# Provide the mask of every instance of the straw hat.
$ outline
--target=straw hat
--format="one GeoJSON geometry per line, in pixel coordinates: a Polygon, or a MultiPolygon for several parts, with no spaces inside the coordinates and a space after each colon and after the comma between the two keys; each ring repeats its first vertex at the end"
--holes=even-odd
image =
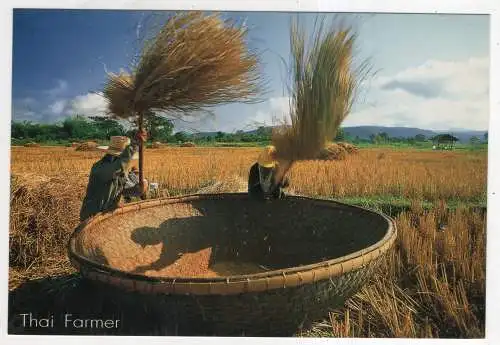
{"type": "MultiPolygon", "coordinates": [[[[129,138],[125,136],[113,136],[109,139],[111,140],[111,144],[108,146],[99,146],[97,147],[98,149],[103,151],[108,154],[116,156],[119,156],[127,146],[129,146],[131,142],[130,138],[129,138]]],[[[138,159],[138,154],[137,152],[133,155],[132,159],[134,160],[138,159]]]]}
{"type": "Polygon", "coordinates": [[[266,146],[259,156],[258,159],[258,164],[263,167],[267,168],[271,168],[275,167],[276,163],[276,159],[275,161],[274,156],[276,154],[276,150],[274,146],[270,145],[271,146],[266,146]]]}

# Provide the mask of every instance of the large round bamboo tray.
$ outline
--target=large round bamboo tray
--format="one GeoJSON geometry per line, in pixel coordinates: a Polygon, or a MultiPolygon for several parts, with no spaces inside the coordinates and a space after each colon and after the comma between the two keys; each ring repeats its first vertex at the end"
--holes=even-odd
{"type": "Polygon", "coordinates": [[[339,307],[365,284],[395,240],[397,231],[392,220],[385,215],[377,212],[336,202],[289,195],[285,200],[253,201],[243,193],[230,194],[199,195],[143,201],[127,205],[112,212],[98,215],[81,224],[72,235],[69,244],[69,259],[83,276],[103,287],[113,289],[112,298],[120,298],[122,306],[128,303],[143,303],[145,312],[155,310],[159,322],[171,322],[191,328],[195,325],[214,335],[291,335],[309,322],[325,317],[329,310],[339,307]],[[182,272],[176,265],[192,254],[201,267],[182,272]],[[227,263],[233,263],[236,271],[227,269],[227,263]],[[226,269],[220,269],[222,263],[226,263],[226,269]]]}

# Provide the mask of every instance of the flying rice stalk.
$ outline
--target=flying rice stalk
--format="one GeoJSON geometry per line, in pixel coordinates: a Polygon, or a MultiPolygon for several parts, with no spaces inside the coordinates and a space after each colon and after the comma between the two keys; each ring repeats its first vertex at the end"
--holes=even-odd
{"type": "Polygon", "coordinates": [[[286,122],[274,129],[272,140],[277,152],[277,158],[279,165],[276,180],[280,182],[295,161],[315,159],[328,141],[335,136],[340,125],[350,112],[360,82],[365,74],[367,65],[363,62],[359,67],[354,66],[354,45],[357,35],[350,26],[332,24],[326,31],[322,20],[318,29],[311,37],[310,47],[306,47],[305,31],[304,27],[299,27],[298,21],[293,21],[290,30],[291,81],[290,94],[290,116],[291,124],[286,122]]]}
{"type": "MultiPolygon", "coordinates": [[[[217,14],[205,15],[200,12],[184,12],[171,16],[152,39],[146,41],[139,58],[130,71],[117,74],[110,73],[102,94],[108,104],[108,116],[124,119],[134,119],[141,131],[144,118],[149,114],[160,113],[176,117],[195,114],[221,104],[233,102],[254,102],[264,87],[258,68],[260,62],[258,53],[249,49],[246,43],[247,28],[229,20],[223,21],[217,14]]],[[[139,154],[139,171],[141,184],[143,180],[143,147],[141,142],[139,154]]]]}

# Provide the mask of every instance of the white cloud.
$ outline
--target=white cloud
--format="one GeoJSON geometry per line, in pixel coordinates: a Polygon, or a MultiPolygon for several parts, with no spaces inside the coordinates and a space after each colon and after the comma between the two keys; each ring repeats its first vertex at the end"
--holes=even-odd
{"type": "Polygon", "coordinates": [[[51,97],[56,97],[64,93],[68,88],[68,84],[66,81],[62,80],[58,80],[57,83],[57,85],[51,89],[47,90],[46,93],[51,97]]]}
{"type": "Polygon", "coordinates": [[[67,104],[67,100],[58,100],[50,105],[49,108],[52,113],[56,115],[61,115],[65,109],[67,104]]]}
{"type": "Polygon", "coordinates": [[[249,119],[246,123],[247,127],[251,127],[255,128],[259,126],[267,126],[276,125],[281,123],[285,120],[288,121],[290,117],[289,116],[289,97],[275,97],[271,98],[264,103],[265,110],[260,110],[256,112],[254,116],[249,119]]]}
{"type": "Polygon", "coordinates": [[[106,114],[107,108],[107,104],[105,100],[101,95],[92,93],[88,93],[88,94],[75,97],[70,103],[70,105],[67,111],[67,115],[73,115],[96,116],[102,116],[106,114]]]}
{"type": "Polygon", "coordinates": [[[445,130],[452,128],[459,128],[483,130],[488,128],[489,114],[489,58],[472,58],[464,61],[429,61],[420,66],[402,71],[396,75],[376,78],[372,81],[371,86],[366,95],[369,106],[358,107],[344,122],[344,126],[363,125],[371,125],[417,127],[428,129],[445,130]]]}
{"type": "MultiPolygon", "coordinates": [[[[376,77],[364,83],[368,88],[362,90],[360,102],[344,122],[342,126],[353,126],[368,125],[417,127],[425,129],[446,130],[453,128],[459,128],[483,130],[488,128],[489,102],[489,61],[486,57],[457,61],[444,61],[430,60],[419,66],[403,70],[393,76],[382,76],[376,77]]],[[[264,107],[248,120],[246,124],[255,127],[259,125],[272,125],[285,116],[289,119],[289,99],[285,97],[275,97],[264,103],[264,107]]]]}

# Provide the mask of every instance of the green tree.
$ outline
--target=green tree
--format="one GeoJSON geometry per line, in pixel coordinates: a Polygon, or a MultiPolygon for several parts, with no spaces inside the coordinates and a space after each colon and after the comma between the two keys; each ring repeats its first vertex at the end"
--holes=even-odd
{"type": "Polygon", "coordinates": [[[215,139],[216,137],[216,141],[223,141],[224,137],[225,137],[225,133],[224,133],[220,131],[219,130],[216,134],[215,139]]]}
{"type": "Polygon", "coordinates": [[[176,132],[174,135],[175,140],[179,142],[184,142],[188,141],[188,134],[183,131],[179,131],[181,132],[176,132]]]}
{"type": "Polygon", "coordinates": [[[388,142],[390,138],[389,139],[389,135],[386,132],[382,132],[378,134],[379,138],[379,141],[384,143],[388,142]]]}
{"type": "Polygon", "coordinates": [[[80,115],[76,115],[76,116],[65,119],[62,127],[65,137],[72,139],[92,139],[97,136],[98,132],[95,126],[85,117],[80,115]]]}
{"type": "Polygon", "coordinates": [[[144,126],[148,133],[151,141],[163,141],[163,142],[167,141],[172,135],[174,127],[173,123],[171,120],[156,114],[152,113],[147,115],[144,120],[144,126]]]}
{"type": "Polygon", "coordinates": [[[415,141],[419,142],[423,142],[426,141],[426,136],[422,134],[417,134],[415,137],[415,141]]]}
{"type": "Polygon", "coordinates": [[[125,130],[121,124],[117,121],[106,117],[89,117],[93,121],[92,124],[95,128],[96,135],[96,139],[107,139],[112,136],[118,136],[125,135],[125,130]]]}
{"type": "Polygon", "coordinates": [[[345,132],[343,128],[339,128],[337,131],[336,135],[334,139],[336,141],[341,141],[345,140],[345,132]]]}
{"type": "Polygon", "coordinates": [[[476,136],[472,136],[469,141],[470,141],[470,144],[475,145],[479,143],[480,141],[480,139],[476,136]]]}

